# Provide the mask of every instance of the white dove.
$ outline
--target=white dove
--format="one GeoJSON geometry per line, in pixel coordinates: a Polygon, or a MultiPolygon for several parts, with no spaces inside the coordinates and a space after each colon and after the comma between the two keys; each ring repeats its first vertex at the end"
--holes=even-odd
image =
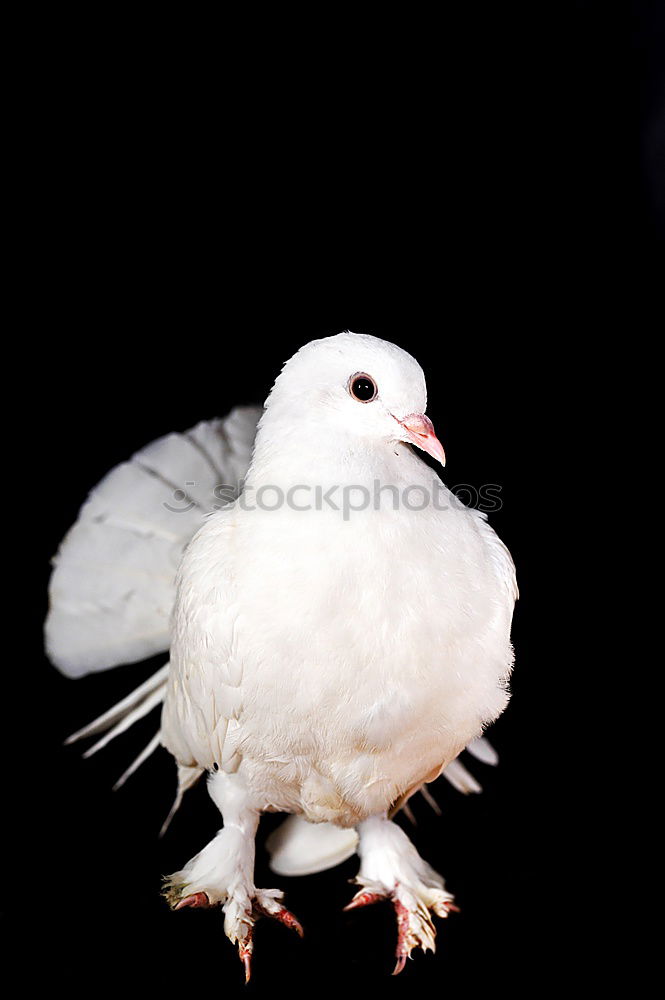
{"type": "MultiPolygon", "coordinates": [[[[209,515],[187,546],[178,571],[171,627],[170,663],[123,702],[71,739],[116,726],[90,753],[163,700],[161,730],[128,774],[161,742],[178,762],[179,797],[206,771],[209,794],[223,815],[223,828],[207,846],[167,880],[166,896],[173,907],[222,906],[227,936],[237,944],[249,978],[254,922],[265,913],[302,932],[277,891],[254,885],[254,841],[260,817],[266,810],[293,814],[272,839],[272,870],[286,874],[307,873],[337,864],[357,850],[361,860],[352,908],[388,898],[398,914],[397,973],[415,948],[435,949],[431,911],[443,917],[456,908],[441,876],[426,863],[392,817],[411,795],[443,772],[466,792],[480,788],[455,759],[466,746],[491,763],[493,750],[478,737],[506,706],[513,655],[509,632],[517,591],[513,559],[480,512],[463,506],[412,449],[412,444],[444,463],[444,451],[427,416],[425,376],[415,359],[398,347],[373,337],[347,332],[307,344],[286,363],[265,403],[241,497],[209,515]]],[[[157,504],[157,491],[174,482],[167,465],[178,436],[157,442],[111,473],[92,495],[61,549],[52,582],[46,646],[59,668],[73,675],[145,656],[166,647],[173,570],[184,540],[201,520],[204,500],[196,495],[196,463],[243,474],[257,413],[247,410],[188,432],[192,466],[179,470],[191,487],[190,508],[177,516],[157,504]],[[99,542],[100,524],[115,535],[115,556],[104,583],[109,541],[99,542]],[[127,589],[126,573],[134,573],[135,587],[127,589]],[[153,518],[136,514],[147,510],[150,493],[153,518]]]]}

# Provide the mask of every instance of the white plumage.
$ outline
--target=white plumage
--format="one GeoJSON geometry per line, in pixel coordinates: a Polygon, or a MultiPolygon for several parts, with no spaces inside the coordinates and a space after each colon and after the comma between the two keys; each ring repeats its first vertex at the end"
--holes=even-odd
{"type": "Polygon", "coordinates": [[[274,870],[286,874],[308,873],[337,863],[358,850],[361,858],[356,906],[387,895],[395,905],[400,926],[397,972],[414,946],[434,947],[430,910],[444,916],[454,907],[440,876],[423,861],[389,814],[441,771],[464,793],[481,789],[456,758],[466,746],[488,764],[497,760],[480,733],[506,706],[512,656],[510,626],[516,589],[513,560],[481,514],[461,506],[410,446],[415,444],[442,459],[443,451],[427,418],[424,375],[416,361],[397,347],[371,337],[346,333],[307,345],[286,364],[265,404],[242,499],[203,518],[212,505],[210,479],[235,482],[245,474],[255,416],[248,410],[155,443],[112,472],[92,495],[62,547],[52,585],[52,608],[47,625],[48,647],[58,667],[75,675],[165,649],[175,567],[193,530],[179,569],[171,633],[171,664],[156,682],[77,735],[88,735],[147,710],[165,695],[160,738],[179,764],[180,794],[207,770],[210,794],[224,816],[224,829],[169,882],[168,898],[175,907],[223,904],[226,930],[249,969],[253,922],[263,912],[299,928],[275,890],[257,890],[253,883],[253,841],[260,813],[270,809],[294,814],[270,842],[274,870]],[[189,481],[192,509],[184,515],[160,508],[165,487],[183,487],[189,481]],[[354,398],[358,376],[376,390],[373,398],[354,398]],[[82,577],[92,565],[98,581],[90,594],[82,577]],[[108,559],[107,532],[117,541],[119,558],[108,559]],[[182,461],[183,440],[189,449],[187,464],[182,461]]]}
{"type": "Polygon", "coordinates": [[[50,607],[45,627],[46,650],[53,663],[64,673],[73,677],[139,660],[169,649],[169,620],[173,605],[175,576],[185,547],[213,507],[221,503],[214,491],[221,485],[236,486],[247,471],[260,410],[257,406],[235,409],[226,419],[200,423],[183,434],[173,433],[152,442],[113,470],[94,488],[80,512],[78,520],[61,543],[50,585],[50,607]],[[176,499],[177,490],[185,494],[183,500],[176,499]]]}

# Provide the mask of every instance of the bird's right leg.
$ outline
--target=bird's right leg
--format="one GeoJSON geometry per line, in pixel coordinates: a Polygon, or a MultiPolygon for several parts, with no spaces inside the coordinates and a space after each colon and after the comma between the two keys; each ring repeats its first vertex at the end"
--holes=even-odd
{"type": "Polygon", "coordinates": [[[345,909],[350,910],[386,899],[392,900],[398,922],[397,962],[394,974],[401,972],[413,949],[435,950],[435,929],[429,911],[443,917],[457,910],[451,894],[446,891],[443,878],[423,860],[403,830],[384,814],[368,818],[358,826],[361,865],[356,881],[361,887],[352,901],[345,909]]]}
{"type": "Polygon", "coordinates": [[[252,805],[237,773],[230,775],[218,772],[208,778],[208,791],[223,815],[224,825],[213,840],[181,869],[166,879],[164,894],[174,910],[193,907],[222,905],[225,915],[225,932],[231,941],[237,944],[249,980],[251,955],[253,948],[253,929],[256,919],[262,915],[272,916],[302,935],[302,928],[294,916],[280,904],[284,893],[274,889],[257,889],[254,883],[255,840],[260,814],[252,805]]]}

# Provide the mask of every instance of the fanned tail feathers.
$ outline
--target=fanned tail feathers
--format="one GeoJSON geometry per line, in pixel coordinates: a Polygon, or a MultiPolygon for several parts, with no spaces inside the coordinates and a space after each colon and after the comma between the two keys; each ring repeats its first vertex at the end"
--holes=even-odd
{"type": "Polygon", "coordinates": [[[86,752],[84,756],[90,756],[109,742],[114,737],[125,730],[164,699],[169,667],[169,662],[123,699],[96,719],[65,739],[66,746],[86,737],[112,729],[107,736],[86,752]]]}
{"type": "MultiPolygon", "coordinates": [[[[83,758],[89,758],[163,702],[166,692],[169,665],[168,661],[165,665],[127,696],[96,719],[68,737],[65,741],[66,745],[99,733],[106,734],[83,754],[83,758]]],[[[171,821],[181,804],[185,791],[192,787],[203,773],[203,769],[187,767],[178,764],[178,789],[173,805],[160,831],[160,837],[165,833],[171,821]]],[[[161,741],[161,735],[159,729],[150,741],[118,779],[113,787],[114,791],[122,787],[125,783],[159,746],[161,741]]]]}
{"type": "MultiPolygon", "coordinates": [[[[74,677],[140,660],[169,649],[169,620],[174,600],[176,571],[184,549],[209,512],[238,494],[250,460],[261,407],[237,407],[224,418],[201,422],[184,433],[172,433],[153,441],[111,471],[94,487],[58,550],[49,589],[50,605],[45,627],[45,648],[53,664],[64,674],[74,677]]],[[[112,708],[65,740],[69,743],[103,734],[83,755],[89,758],[164,701],[169,667],[168,663],[112,708]]],[[[179,806],[185,791],[201,776],[202,770],[181,767],[178,771],[178,792],[163,831],[179,806]]],[[[113,786],[118,789],[161,744],[159,730],[113,786]]]]}

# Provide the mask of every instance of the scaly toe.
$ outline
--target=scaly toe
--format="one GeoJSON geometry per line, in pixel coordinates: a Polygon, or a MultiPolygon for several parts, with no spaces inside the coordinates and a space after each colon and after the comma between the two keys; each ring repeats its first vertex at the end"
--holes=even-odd
{"type": "Polygon", "coordinates": [[[403,970],[414,949],[420,948],[424,951],[430,950],[434,951],[436,932],[430,911],[442,917],[447,917],[450,912],[459,912],[459,908],[454,904],[452,896],[444,890],[423,886],[420,893],[397,882],[392,890],[375,882],[370,882],[365,884],[344,909],[347,911],[374,904],[387,899],[391,901],[396,915],[398,936],[396,952],[396,964],[392,975],[399,975],[403,970]]]}
{"type": "Polygon", "coordinates": [[[302,938],[304,934],[302,926],[295,916],[287,909],[281,905],[282,892],[278,893],[273,890],[259,890],[254,900],[254,908],[257,913],[277,920],[282,923],[287,927],[293,930],[302,938]]]}
{"type": "Polygon", "coordinates": [[[299,937],[303,938],[304,934],[302,926],[295,916],[291,912],[284,908],[281,908],[278,912],[270,915],[297,933],[299,937]]]}
{"type": "Polygon", "coordinates": [[[199,907],[210,907],[210,902],[206,892],[197,892],[187,896],[178,902],[173,908],[175,911],[188,907],[198,908],[199,907]]]}
{"type": "Polygon", "coordinates": [[[253,931],[250,926],[244,939],[238,941],[238,950],[240,959],[243,963],[245,971],[245,983],[249,983],[251,976],[251,961],[253,950],[253,931]]]}
{"type": "Polygon", "coordinates": [[[388,898],[385,894],[377,892],[371,892],[366,890],[362,890],[356,894],[348,905],[343,908],[345,912],[350,910],[377,903],[388,898]]]}
{"type": "Polygon", "coordinates": [[[407,907],[397,899],[395,897],[393,904],[396,913],[398,926],[398,941],[396,951],[396,957],[397,961],[392,975],[399,975],[403,970],[412,950],[418,943],[414,941],[411,929],[411,914],[407,907]]]}

